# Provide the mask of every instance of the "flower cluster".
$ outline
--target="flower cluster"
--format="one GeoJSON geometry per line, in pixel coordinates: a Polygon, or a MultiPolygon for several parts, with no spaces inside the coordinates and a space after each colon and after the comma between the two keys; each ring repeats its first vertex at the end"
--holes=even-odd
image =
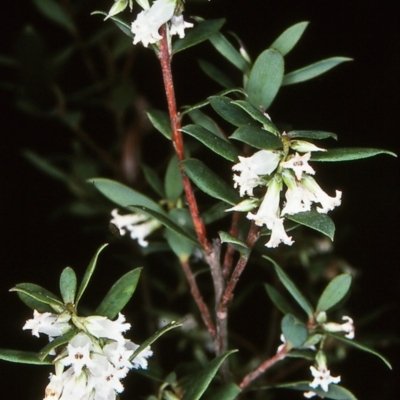
{"type": "Polygon", "coordinates": [[[147,368],[147,358],[151,356],[152,352],[149,347],[142,351],[131,361],[131,357],[139,346],[124,337],[122,333],[130,328],[130,324],[125,322],[125,318],[121,313],[114,322],[103,316],[79,317],[65,313],[58,315],[47,312],[42,314],[34,310],[34,318],[27,321],[22,329],[31,329],[33,335],[37,336],[41,333],[47,334],[50,341],[59,336],[75,328],[79,329],[78,333],[65,345],[57,350],[57,355],[54,360],[56,373],[50,375],[50,382],[46,388],[44,399],[53,400],[115,400],[118,393],[122,392],[124,388],[121,382],[131,368],[147,368]]]}
{"type": "Polygon", "coordinates": [[[119,230],[120,235],[125,235],[129,231],[132,239],[138,240],[138,244],[142,247],[147,247],[148,243],[145,239],[150,234],[161,226],[160,222],[153,218],[147,216],[143,214],[135,213],[124,215],[119,214],[118,208],[111,211],[112,218],[110,223],[116,226],[119,230]]]}
{"type": "Polygon", "coordinates": [[[323,191],[312,176],[316,173],[308,163],[312,151],[325,151],[312,144],[302,140],[290,140],[284,132],[282,139],[288,143],[288,148],[295,150],[295,154],[291,154],[287,151],[260,150],[250,157],[239,157],[240,162],[232,167],[233,171],[238,171],[241,175],[233,174],[234,187],[239,189],[240,196],[248,195],[252,197],[251,202],[245,200],[228,211],[251,211],[256,205],[260,205],[256,213],[248,212],[247,218],[254,221],[259,226],[266,226],[271,232],[271,237],[266,246],[271,247],[276,247],[281,243],[291,245],[294,241],[287,235],[283,224],[285,215],[291,215],[302,212],[310,211],[313,203],[320,205],[316,208],[319,213],[326,213],[341,204],[341,191],[336,191],[336,197],[331,197],[323,191]],[[259,186],[269,187],[262,200],[254,199],[253,190],[259,186]],[[281,209],[281,194],[284,183],[287,188],[285,195],[286,201],[281,209]]]}
{"type": "Polygon", "coordinates": [[[140,42],[146,47],[150,44],[154,44],[163,39],[159,32],[161,26],[168,23],[169,33],[171,35],[178,35],[182,39],[185,35],[185,29],[193,26],[193,24],[184,21],[182,13],[176,13],[177,5],[177,0],[157,0],[153,2],[151,8],[147,2],[142,2],[144,10],[139,13],[131,26],[131,31],[135,36],[132,44],[136,44],[140,42]]]}

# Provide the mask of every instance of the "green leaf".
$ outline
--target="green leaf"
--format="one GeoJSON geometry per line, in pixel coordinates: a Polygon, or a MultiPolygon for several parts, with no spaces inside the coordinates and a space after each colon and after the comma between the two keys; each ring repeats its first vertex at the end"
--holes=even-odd
{"type": "Polygon", "coordinates": [[[203,220],[206,225],[221,219],[227,217],[229,214],[225,212],[227,208],[227,207],[226,203],[221,201],[222,202],[218,202],[212,206],[208,209],[201,215],[203,220]]]}
{"type": "Polygon", "coordinates": [[[50,162],[44,158],[33,152],[28,150],[22,152],[23,156],[37,168],[42,172],[51,177],[60,181],[65,182],[69,182],[70,178],[65,172],[60,169],[56,167],[50,162]]]}
{"type": "Polygon", "coordinates": [[[216,122],[211,118],[198,109],[192,109],[188,114],[192,121],[197,125],[199,125],[218,136],[222,138],[223,137],[219,128],[216,122]]]}
{"type": "Polygon", "coordinates": [[[142,162],[141,167],[145,176],[146,180],[152,188],[161,198],[165,198],[166,196],[164,192],[163,184],[162,183],[156,172],[151,168],[143,163],[142,162]]]}
{"type": "Polygon", "coordinates": [[[46,345],[46,346],[42,348],[40,352],[38,353],[39,357],[40,360],[44,361],[49,354],[49,353],[56,349],[56,348],[69,342],[74,337],[75,337],[78,332],[78,328],[77,330],[76,328],[69,331],[62,335],[57,337],[46,345]]]}
{"type": "Polygon", "coordinates": [[[206,75],[225,88],[231,88],[235,87],[235,85],[233,81],[222,71],[218,68],[212,64],[204,60],[200,59],[198,62],[200,67],[206,75]]]}
{"type": "Polygon", "coordinates": [[[389,361],[383,356],[374,350],[368,347],[353,340],[348,339],[342,336],[330,332],[326,332],[327,335],[336,339],[350,346],[354,347],[358,349],[374,355],[381,359],[388,367],[389,369],[393,369],[389,361]]]}
{"type": "Polygon", "coordinates": [[[322,398],[337,400],[358,400],[350,391],[343,387],[335,384],[330,384],[328,387],[328,392],[323,391],[320,387],[314,388],[310,387],[309,382],[303,381],[305,382],[297,382],[282,384],[274,386],[276,388],[282,388],[296,390],[304,392],[312,391],[322,398]]]}
{"type": "Polygon", "coordinates": [[[197,239],[185,231],[181,228],[168,217],[164,214],[161,214],[151,209],[141,206],[132,205],[132,209],[133,208],[141,213],[148,215],[154,218],[167,228],[177,233],[187,239],[198,245],[197,239]]]}
{"type": "Polygon", "coordinates": [[[172,132],[170,120],[168,113],[165,112],[160,110],[152,109],[153,110],[148,110],[146,113],[150,121],[157,130],[164,135],[167,139],[171,140],[172,134],[172,132]]]}
{"type": "Polygon", "coordinates": [[[277,149],[282,148],[283,144],[279,137],[259,127],[249,125],[239,127],[230,137],[230,139],[234,139],[248,144],[258,149],[266,149],[273,150],[277,149]]]}
{"type": "Polygon", "coordinates": [[[220,33],[216,33],[215,35],[210,38],[210,41],[219,53],[223,56],[237,68],[245,74],[247,74],[251,67],[248,61],[244,59],[240,52],[235,49],[231,43],[227,40],[225,36],[220,33]]]}
{"type": "Polygon", "coordinates": [[[327,236],[333,241],[335,230],[335,226],[333,222],[330,217],[326,214],[320,213],[315,210],[310,211],[302,212],[292,215],[285,215],[285,219],[286,218],[297,223],[308,227],[322,233],[327,236]]]}
{"type": "Polygon", "coordinates": [[[341,274],[332,279],[327,286],[320,297],[317,304],[316,311],[327,311],[341,301],[345,296],[348,292],[351,286],[352,278],[350,274],[341,274]]]}
{"type": "Polygon", "coordinates": [[[181,163],[185,171],[191,180],[195,183],[198,188],[212,197],[222,200],[232,205],[237,204],[240,200],[238,193],[233,189],[233,185],[229,186],[210,169],[203,163],[199,160],[191,158],[186,160],[181,163]]]}
{"type": "MultiPolygon", "coordinates": [[[[124,34],[133,39],[135,35],[133,34],[130,25],[125,22],[119,18],[114,16],[112,16],[107,19],[111,19],[114,23],[124,34]]],[[[92,15],[97,15],[99,14],[105,16],[109,15],[105,12],[101,11],[95,11],[90,14],[92,15]]]]}
{"type": "Polygon", "coordinates": [[[290,314],[286,314],[281,322],[281,329],[286,341],[294,348],[300,347],[304,344],[308,337],[308,330],[305,324],[298,320],[297,318],[290,314]]]}
{"type": "Polygon", "coordinates": [[[65,305],[70,304],[74,304],[75,297],[77,288],[77,279],[76,275],[74,271],[71,267],[66,267],[62,272],[60,278],[60,292],[65,305]]]}
{"type": "Polygon", "coordinates": [[[197,139],[207,147],[216,153],[228,160],[234,162],[238,162],[238,152],[236,148],[228,141],[217,136],[213,133],[202,127],[198,125],[191,124],[185,126],[181,128],[182,131],[197,139]]]}
{"type": "Polygon", "coordinates": [[[165,187],[164,189],[168,200],[176,201],[182,194],[184,189],[183,184],[181,173],[178,160],[176,155],[173,155],[168,165],[165,177],[165,187]]]}
{"type": "MultiPolygon", "coordinates": [[[[38,303],[46,304],[52,308],[52,312],[56,311],[61,312],[65,310],[65,307],[62,301],[55,295],[46,289],[38,285],[31,283],[20,283],[10,290],[11,292],[16,291],[23,302],[32,308],[33,305],[38,305],[38,303]],[[27,300],[27,297],[31,299],[27,300]]],[[[38,312],[39,310],[37,307],[36,309],[38,312]]]]}
{"type": "Polygon", "coordinates": [[[266,282],[265,287],[268,295],[275,306],[284,314],[296,314],[295,310],[293,308],[287,300],[276,288],[271,285],[267,283],[266,282]]]}
{"type": "Polygon", "coordinates": [[[80,300],[88,284],[95,269],[97,262],[98,257],[101,252],[108,244],[102,244],[104,245],[100,246],[91,260],[86,270],[83,278],[78,290],[76,298],[75,307],[77,307],[80,300]]]}
{"type": "Polygon", "coordinates": [[[328,71],[338,65],[344,62],[353,60],[351,58],[343,57],[333,57],[331,58],[325,59],[292,72],[287,74],[283,77],[282,86],[298,83],[308,80],[312,79],[328,71]]]}
{"type": "Polygon", "coordinates": [[[153,335],[149,338],[144,341],[134,352],[130,357],[130,361],[134,360],[134,358],[149,346],[153,343],[160,337],[170,330],[177,328],[183,325],[182,324],[182,323],[175,321],[171,321],[170,323],[159,330],[153,335]]]}
{"type": "Polygon", "coordinates": [[[98,190],[106,197],[110,200],[122,207],[127,208],[132,205],[139,206],[145,206],[145,207],[156,211],[161,214],[165,214],[165,212],[160,205],[155,202],[146,196],[116,181],[104,178],[91,178],[86,181],[91,184],[98,190]]]}
{"type": "Polygon", "coordinates": [[[111,288],[95,311],[93,315],[100,315],[105,316],[110,319],[114,319],[117,315],[123,308],[131,298],[135,290],[140,276],[141,268],[136,268],[123,275],[111,288]]]}
{"type": "Polygon", "coordinates": [[[299,40],[307,27],[309,22],[301,22],[296,24],[292,26],[286,30],[271,44],[270,48],[277,50],[283,55],[287,54],[292,50],[299,40]]]}
{"type": "Polygon", "coordinates": [[[219,231],[218,233],[220,237],[221,243],[228,243],[234,247],[241,254],[247,255],[251,252],[249,248],[245,242],[235,237],[228,233],[223,231],[219,231]]]}
{"type": "Polygon", "coordinates": [[[232,103],[232,99],[224,96],[209,96],[208,99],[213,109],[223,118],[232,124],[239,127],[243,125],[249,125],[254,123],[254,119],[249,116],[247,112],[245,112],[232,103]]]}
{"type": "Polygon", "coordinates": [[[75,27],[73,21],[70,16],[66,11],[59,3],[54,0],[33,0],[33,2],[40,12],[46,17],[58,25],[66,29],[70,32],[75,32],[75,27]]]}
{"type": "Polygon", "coordinates": [[[233,383],[228,383],[212,391],[209,396],[207,396],[206,400],[233,400],[237,399],[237,396],[241,393],[241,389],[236,385],[233,383]]]}
{"type": "MultiPolygon", "coordinates": [[[[185,238],[180,234],[177,234],[173,229],[168,229],[165,236],[172,250],[178,257],[182,261],[187,261],[192,253],[195,247],[193,241],[185,238]]],[[[169,214],[169,218],[174,222],[181,228],[186,231],[190,231],[193,236],[194,229],[192,219],[189,210],[185,209],[178,209],[176,208],[171,210],[169,214]]]]}
{"type": "Polygon", "coordinates": [[[346,161],[355,160],[372,157],[381,154],[387,154],[396,157],[398,156],[394,153],[386,150],[370,148],[338,148],[334,149],[331,149],[325,152],[312,152],[311,161],[331,162],[346,161]]]}
{"type": "Polygon", "coordinates": [[[205,368],[192,376],[188,383],[187,389],[184,392],[182,400],[197,400],[201,398],[201,397],[208,387],[219,368],[226,358],[237,350],[232,350],[228,352],[217,357],[205,366],[205,368]]]}
{"type": "Polygon", "coordinates": [[[278,264],[272,259],[264,255],[263,257],[272,263],[279,278],[282,283],[288,291],[300,306],[307,314],[310,319],[313,315],[314,310],[311,305],[308,301],[302,294],[295,284],[278,264]]]}
{"type": "Polygon", "coordinates": [[[248,96],[248,101],[257,108],[261,107],[265,110],[267,110],[273,101],[281,86],[284,73],[284,60],[282,54],[278,51],[271,49],[267,49],[259,55],[254,64],[250,74],[246,89],[248,96]]]}
{"type": "Polygon", "coordinates": [[[234,104],[238,106],[248,113],[253,119],[259,122],[263,125],[264,129],[278,136],[281,135],[279,131],[269,118],[264,115],[261,111],[250,104],[249,102],[241,100],[236,100],[238,101],[233,101],[232,104],[234,104]]]}
{"type": "Polygon", "coordinates": [[[295,130],[287,133],[288,136],[292,139],[298,138],[315,139],[317,140],[331,137],[337,140],[337,136],[335,133],[320,131],[295,130]]]}
{"type": "Polygon", "coordinates": [[[225,19],[213,19],[209,20],[204,20],[200,22],[193,28],[185,32],[185,37],[181,39],[176,40],[173,44],[173,54],[188,48],[196,45],[208,39],[218,32],[225,23],[225,19]]]}
{"type": "Polygon", "coordinates": [[[6,349],[0,349],[0,359],[10,362],[27,364],[40,365],[52,365],[52,358],[48,357],[43,360],[39,360],[39,354],[34,352],[6,349]]]}

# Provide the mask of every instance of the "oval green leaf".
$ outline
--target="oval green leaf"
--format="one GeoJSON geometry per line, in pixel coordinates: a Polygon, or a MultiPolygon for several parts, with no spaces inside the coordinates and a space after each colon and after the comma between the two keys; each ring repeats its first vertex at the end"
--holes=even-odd
{"type": "Polygon", "coordinates": [[[219,231],[218,233],[221,241],[221,243],[227,243],[234,247],[241,255],[246,255],[246,256],[250,254],[250,250],[246,243],[243,241],[235,237],[228,233],[223,231],[219,231]]]}
{"type": "Polygon", "coordinates": [[[190,125],[183,126],[181,130],[186,133],[193,137],[194,137],[215,153],[220,155],[226,159],[233,162],[238,162],[238,152],[236,148],[228,141],[217,136],[213,133],[202,127],[198,125],[190,124],[190,125]]]}
{"type": "Polygon", "coordinates": [[[184,189],[183,184],[181,173],[178,160],[176,155],[173,155],[168,165],[165,177],[164,188],[166,195],[167,199],[172,201],[176,201],[182,194],[184,189]]]}
{"type": "Polygon", "coordinates": [[[213,109],[223,118],[232,124],[238,127],[244,125],[248,125],[254,123],[254,119],[250,117],[248,113],[239,108],[232,103],[232,99],[224,96],[209,96],[208,99],[213,109]]]}
{"type": "Polygon", "coordinates": [[[283,77],[282,86],[303,82],[314,78],[328,71],[338,65],[344,62],[353,60],[351,58],[343,57],[333,57],[331,58],[322,60],[287,74],[283,77]]]}
{"type": "Polygon", "coordinates": [[[240,200],[239,194],[233,189],[233,185],[229,186],[210,169],[203,163],[199,160],[191,158],[186,160],[181,163],[185,171],[191,180],[195,183],[198,188],[212,197],[222,200],[232,205],[237,204],[240,200]]]}
{"type": "Polygon", "coordinates": [[[270,48],[277,50],[283,55],[287,54],[292,50],[299,40],[303,34],[309,23],[310,22],[301,22],[296,24],[292,26],[286,30],[271,44],[270,48]]]}
{"type": "Polygon", "coordinates": [[[153,109],[151,110],[146,111],[146,113],[150,121],[156,129],[168,139],[171,140],[172,134],[172,132],[170,120],[168,113],[165,112],[160,110],[153,109]]]}
{"type": "Polygon", "coordinates": [[[331,137],[337,140],[337,136],[335,133],[320,131],[295,130],[287,133],[287,134],[291,139],[298,138],[314,139],[318,140],[327,138],[331,137]]]}
{"type": "Polygon", "coordinates": [[[337,148],[335,149],[331,149],[325,152],[313,152],[311,156],[311,161],[331,162],[335,162],[355,160],[367,158],[375,156],[381,154],[387,154],[396,157],[398,156],[394,153],[386,150],[381,149],[369,148],[337,148]]]}
{"type": "Polygon", "coordinates": [[[284,296],[273,286],[267,283],[266,282],[265,287],[268,295],[271,300],[276,307],[284,314],[291,314],[295,315],[296,313],[292,306],[290,304],[284,296]]]}
{"type": "Polygon", "coordinates": [[[62,272],[60,276],[60,280],[59,284],[60,288],[60,292],[65,305],[70,304],[74,304],[77,287],[77,279],[76,275],[74,271],[71,267],[66,267],[62,272]]]}
{"type": "Polygon", "coordinates": [[[155,171],[151,168],[143,163],[142,162],[141,167],[142,169],[147,182],[151,187],[161,198],[165,198],[166,196],[164,192],[163,185],[160,179],[155,171]]]}
{"type": "MultiPolygon", "coordinates": [[[[133,39],[135,36],[132,32],[131,27],[125,22],[119,18],[114,16],[112,16],[108,18],[111,19],[114,23],[124,34],[133,39]]],[[[105,16],[109,15],[105,12],[101,11],[95,11],[90,14],[93,15],[99,14],[105,16]]]]}
{"type": "Polygon", "coordinates": [[[318,311],[326,311],[328,310],[337,304],[345,297],[349,290],[351,285],[352,279],[351,274],[342,274],[335,277],[327,286],[320,297],[316,309],[318,311]]]}
{"type": "Polygon", "coordinates": [[[241,390],[238,386],[233,383],[228,383],[214,390],[208,395],[206,400],[235,400],[241,392],[241,390]]]}
{"type": "Polygon", "coordinates": [[[315,210],[310,210],[312,211],[303,212],[292,215],[285,215],[285,219],[286,218],[297,223],[308,227],[322,233],[328,237],[333,241],[335,230],[335,226],[332,220],[327,214],[319,213],[315,210]]]}
{"type": "Polygon", "coordinates": [[[308,330],[305,324],[292,315],[288,314],[284,316],[281,322],[281,329],[286,341],[293,347],[296,348],[300,347],[304,344],[308,337],[308,330]]]}
{"type": "Polygon", "coordinates": [[[100,315],[105,316],[110,319],[114,319],[117,315],[123,308],[131,298],[135,290],[140,276],[141,268],[136,268],[123,275],[111,288],[95,311],[93,315],[100,315]]]}
{"type": "Polygon", "coordinates": [[[207,61],[200,59],[198,62],[200,67],[207,76],[212,79],[223,87],[226,88],[234,88],[235,86],[234,82],[221,70],[214,65],[210,63],[207,61]]]}
{"type": "Polygon", "coordinates": [[[71,329],[71,330],[62,335],[57,337],[46,345],[38,354],[39,354],[39,359],[43,361],[50,353],[58,347],[67,343],[78,333],[78,329],[71,329]]]}
{"type": "Polygon", "coordinates": [[[282,55],[279,51],[271,49],[267,49],[259,55],[254,64],[250,74],[246,89],[248,96],[248,101],[256,108],[262,107],[266,111],[273,101],[281,86],[284,73],[284,60],[282,55]]]}
{"type": "Polygon", "coordinates": [[[0,359],[10,362],[27,364],[38,365],[52,365],[52,357],[47,357],[41,361],[38,353],[25,351],[6,349],[0,349],[0,359]]]}
{"type": "Polygon", "coordinates": [[[266,149],[273,150],[277,149],[282,148],[282,141],[275,135],[261,128],[250,125],[245,126],[243,125],[237,129],[230,137],[230,139],[235,139],[250,145],[255,148],[260,149],[266,149]]]}

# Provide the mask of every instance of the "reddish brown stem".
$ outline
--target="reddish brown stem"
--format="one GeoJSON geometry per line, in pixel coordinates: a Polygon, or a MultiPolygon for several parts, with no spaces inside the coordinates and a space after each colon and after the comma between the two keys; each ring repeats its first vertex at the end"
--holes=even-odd
{"type": "MultiPolygon", "coordinates": [[[[174,88],[171,67],[171,54],[170,56],[167,34],[165,25],[159,29],[162,36],[160,48],[158,56],[160,61],[164,83],[167,99],[171,125],[172,131],[172,140],[179,162],[185,160],[183,140],[181,130],[180,132],[181,124],[180,117],[177,111],[174,88]]],[[[191,185],[190,181],[185,172],[182,166],[180,166],[181,173],[188,206],[191,214],[198,239],[203,249],[207,252],[211,252],[211,246],[207,239],[206,231],[204,223],[200,215],[195,197],[191,185]]]]}
{"type": "MultiPolygon", "coordinates": [[[[228,245],[227,250],[225,254],[223,265],[223,276],[226,281],[227,281],[231,272],[233,265],[233,256],[235,252],[235,248],[233,246],[229,245],[228,245]]],[[[238,235],[238,224],[240,217],[240,213],[238,212],[234,212],[232,216],[231,227],[229,232],[231,236],[237,237],[238,235]]]]}
{"type": "Polygon", "coordinates": [[[239,386],[242,390],[246,388],[250,383],[256,379],[261,375],[268,369],[281,360],[286,357],[287,351],[287,350],[284,346],[280,351],[271,358],[265,361],[255,370],[246,375],[243,379],[239,386]]]}

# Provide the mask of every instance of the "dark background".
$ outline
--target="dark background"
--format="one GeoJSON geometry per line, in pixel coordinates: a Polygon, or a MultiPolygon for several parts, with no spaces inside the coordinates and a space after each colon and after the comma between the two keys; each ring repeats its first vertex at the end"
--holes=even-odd
{"type": "MultiPolygon", "coordinates": [[[[379,147],[399,153],[399,5],[392,1],[273,1],[212,0],[208,5],[187,5],[187,14],[227,18],[226,30],[234,30],[247,46],[253,60],[285,29],[295,23],[306,20],[311,22],[300,43],[287,58],[287,69],[292,70],[323,58],[340,55],[354,58],[353,62],[343,64],[327,74],[307,83],[283,88],[270,111],[274,121],[289,121],[297,129],[319,129],[338,133],[340,146],[379,147]]],[[[40,283],[48,287],[55,287],[61,268],[88,260],[100,242],[83,239],[79,232],[81,221],[66,217],[56,218],[47,216],[70,195],[62,185],[44,176],[28,164],[20,155],[21,149],[31,148],[44,153],[65,148],[71,139],[54,130],[44,130],[41,120],[26,116],[15,108],[13,95],[3,90],[1,96],[1,214],[1,266],[0,293],[2,312],[0,331],[0,346],[32,350],[30,336],[20,329],[30,313],[8,289],[16,283],[24,281],[40,283]]],[[[334,187],[343,191],[343,205],[331,215],[338,228],[337,252],[362,272],[355,293],[348,303],[355,321],[378,308],[386,310],[370,328],[356,332],[359,338],[385,334],[387,339],[379,349],[393,364],[394,372],[389,371],[377,357],[353,351],[342,372],[342,382],[361,399],[391,399],[399,388],[396,378],[400,366],[398,344],[392,337],[399,334],[399,243],[397,229],[399,222],[399,180],[397,159],[384,155],[371,159],[321,167],[321,176],[334,187]]],[[[2,395],[11,398],[41,398],[46,373],[35,368],[0,362],[0,384],[2,395]]],[[[0,35],[2,54],[12,54],[16,35],[28,23],[48,33],[52,32],[51,24],[39,16],[30,1],[6,3],[0,35]]],[[[178,100],[183,104],[197,101],[212,93],[206,84],[192,89],[185,84],[200,73],[192,58],[182,55],[174,61],[175,72],[183,81],[178,87],[178,100]]],[[[161,107],[165,102],[155,83],[143,80],[153,88],[153,102],[161,107]]],[[[14,79],[6,70],[1,77],[14,79]]],[[[210,49],[209,60],[215,54],[210,49]]]]}

